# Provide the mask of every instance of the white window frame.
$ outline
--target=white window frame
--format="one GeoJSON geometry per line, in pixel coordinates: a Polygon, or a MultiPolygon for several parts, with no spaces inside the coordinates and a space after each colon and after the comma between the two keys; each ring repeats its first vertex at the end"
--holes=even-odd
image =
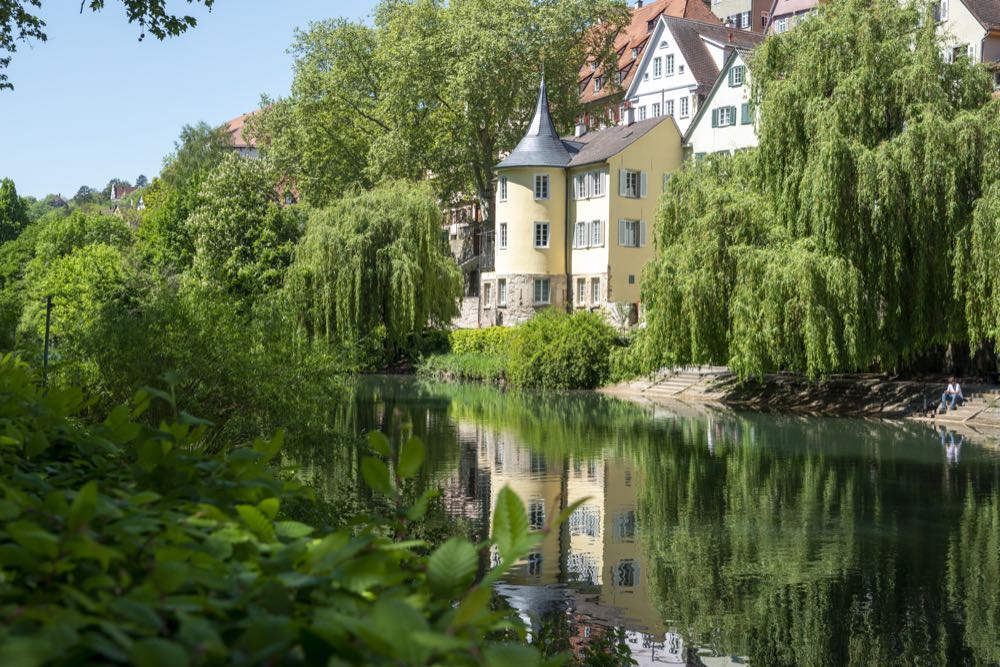
{"type": "Polygon", "coordinates": [[[717,108],[718,118],[718,127],[725,127],[735,125],[735,113],[733,107],[729,106],[717,108]]]}
{"type": "Polygon", "coordinates": [[[745,81],[745,67],[741,65],[738,65],[733,67],[732,81],[731,86],[736,87],[744,85],[745,81]]]}
{"type": "Polygon", "coordinates": [[[750,28],[751,18],[751,11],[745,11],[740,14],[740,28],[746,30],[750,28]]]}
{"type": "Polygon", "coordinates": [[[498,279],[497,298],[497,306],[507,306],[507,283],[506,279],[502,278],[498,279]]]}
{"type": "Polygon", "coordinates": [[[940,0],[939,7],[939,17],[941,21],[947,21],[949,17],[949,0],[940,0]]]}
{"type": "Polygon", "coordinates": [[[688,96],[684,96],[680,98],[679,118],[688,118],[690,114],[690,100],[688,96]]]}
{"type": "Polygon", "coordinates": [[[577,304],[584,307],[587,303],[586,297],[587,295],[587,289],[586,278],[581,277],[577,279],[576,292],[577,300],[577,304]]]}
{"type": "Polygon", "coordinates": [[[664,57],[665,65],[664,69],[665,71],[665,76],[673,76],[675,69],[674,65],[675,63],[675,59],[673,54],[668,54],[664,57]]]}
{"type": "Polygon", "coordinates": [[[500,177],[498,181],[498,201],[502,202],[506,202],[508,198],[508,181],[506,177],[500,177]]]}
{"type": "Polygon", "coordinates": [[[653,78],[656,79],[661,78],[662,74],[662,61],[660,57],[655,57],[653,60],[653,78]]]}
{"type": "Polygon", "coordinates": [[[599,220],[590,221],[589,230],[589,241],[591,247],[602,247],[604,243],[603,222],[599,220]]]}
{"type": "Polygon", "coordinates": [[[535,174],[533,181],[534,188],[533,192],[535,201],[548,200],[550,195],[550,180],[548,174],[535,174]]]}
{"type": "Polygon", "coordinates": [[[498,225],[498,242],[497,244],[499,249],[506,249],[508,246],[508,222],[500,222],[498,225]]]}
{"type": "Polygon", "coordinates": [[[670,116],[674,116],[674,100],[670,99],[671,100],[666,100],[665,105],[665,115],[670,116]]]}
{"type": "Polygon", "coordinates": [[[599,198],[604,196],[604,171],[596,171],[588,172],[589,187],[592,198],[599,198]]]}
{"type": "Polygon", "coordinates": [[[789,27],[789,17],[783,17],[774,21],[775,30],[773,31],[777,34],[782,34],[788,31],[789,27]]]}
{"type": "Polygon", "coordinates": [[[626,169],[621,169],[619,176],[619,195],[624,198],[635,199],[645,198],[647,194],[647,173],[643,171],[626,169]]]}
{"type": "Polygon", "coordinates": [[[602,77],[594,77],[594,92],[598,94],[601,90],[603,85],[602,77]]]}
{"type": "Polygon", "coordinates": [[[587,175],[586,173],[580,173],[573,176],[573,196],[574,200],[581,200],[589,198],[589,185],[587,175]]]}
{"type": "Polygon", "coordinates": [[[646,105],[638,107],[637,120],[641,121],[646,119],[646,105]]]}
{"type": "Polygon", "coordinates": [[[492,283],[487,281],[483,283],[483,295],[484,307],[492,307],[492,283]]]}
{"type": "Polygon", "coordinates": [[[587,221],[577,221],[574,226],[573,247],[576,248],[588,248],[588,238],[587,221]]]}
{"type": "Polygon", "coordinates": [[[549,278],[535,278],[533,282],[533,304],[538,305],[547,305],[551,303],[551,286],[549,278]],[[541,290],[542,286],[545,290],[541,290]]]}
{"type": "Polygon", "coordinates": [[[652,117],[659,117],[661,114],[661,103],[655,101],[652,105],[652,117]]]}
{"type": "Polygon", "coordinates": [[[533,247],[537,249],[546,249],[550,247],[551,238],[550,237],[550,223],[535,221],[533,228],[533,247]],[[544,244],[540,244],[540,240],[544,240],[544,244]],[[539,237],[544,237],[543,239],[539,237]]]}
{"type": "Polygon", "coordinates": [[[628,219],[619,219],[619,246],[625,248],[641,248],[645,246],[646,224],[644,220],[628,219]]]}
{"type": "Polygon", "coordinates": [[[591,280],[591,295],[592,305],[597,305],[601,303],[601,277],[593,277],[591,280]]]}

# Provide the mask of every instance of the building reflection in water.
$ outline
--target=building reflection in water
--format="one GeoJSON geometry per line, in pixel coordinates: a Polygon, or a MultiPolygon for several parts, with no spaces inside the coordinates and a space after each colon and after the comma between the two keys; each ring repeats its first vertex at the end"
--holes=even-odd
{"type": "MultiPolygon", "coordinates": [[[[650,590],[646,585],[647,563],[637,538],[637,490],[642,484],[642,473],[632,462],[611,456],[601,458],[566,456],[552,459],[522,444],[510,434],[467,422],[457,424],[461,450],[458,468],[440,480],[447,512],[473,521],[479,528],[479,540],[490,534],[490,514],[500,490],[507,485],[524,500],[532,530],[542,529],[567,506],[579,499],[586,499],[559,532],[550,536],[516,568],[497,589],[528,625],[534,638],[544,631],[543,619],[554,615],[567,625],[569,648],[581,659],[588,648],[614,631],[639,665],[672,664],[717,667],[744,663],[738,658],[720,657],[687,646],[655,610],[650,590]]],[[[721,425],[715,437],[724,438],[729,435],[721,425]]]]}

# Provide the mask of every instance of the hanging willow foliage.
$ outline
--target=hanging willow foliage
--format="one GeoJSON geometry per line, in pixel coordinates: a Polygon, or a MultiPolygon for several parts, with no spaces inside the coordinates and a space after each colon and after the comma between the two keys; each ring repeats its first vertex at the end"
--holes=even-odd
{"type": "Polygon", "coordinates": [[[428,187],[407,182],[392,182],[369,191],[344,197],[327,208],[313,212],[288,274],[286,289],[301,323],[310,337],[351,345],[374,338],[390,355],[405,347],[408,335],[432,325],[444,325],[457,314],[457,300],[461,293],[462,280],[460,271],[440,239],[440,210],[428,187]]]}
{"type": "Polygon", "coordinates": [[[1000,285],[997,271],[999,194],[980,200],[1000,178],[1000,103],[990,100],[988,76],[983,68],[963,60],[947,65],[927,11],[891,0],[844,0],[821,5],[819,12],[788,33],[769,37],[752,57],[753,97],[757,102],[759,147],[733,157],[716,156],[702,164],[689,164],[670,183],[659,210],[656,237],[660,255],[647,267],[642,286],[648,324],[638,348],[648,364],[727,363],[744,376],[775,368],[818,375],[876,367],[894,369],[935,346],[1000,333],[1000,285]]]}

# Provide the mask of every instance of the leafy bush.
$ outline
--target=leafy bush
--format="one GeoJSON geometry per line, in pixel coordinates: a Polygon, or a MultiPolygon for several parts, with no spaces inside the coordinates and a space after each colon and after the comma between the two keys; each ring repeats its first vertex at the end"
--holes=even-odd
{"type": "Polygon", "coordinates": [[[456,354],[478,353],[489,355],[505,355],[509,350],[510,343],[516,334],[516,329],[509,327],[493,326],[488,328],[478,329],[459,329],[452,332],[450,336],[451,351],[456,354]]]}
{"type": "MultiPolygon", "coordinates": [[[[174,406],[170,392],[140,392],[129,406],[116,407],[103,421],[87,421],[80,413],[87,402],[79,388],[40,390],[34,373],[8,355],[0,360],[0,559],[0,664],[26,666],[49,664],[221,665],[230,664],[439,665],[529,666],[542,664],[537,652],[522,643],[525,628],[515,614],[491,612],[492,586],[508,568],[538,544],[543,533],[531,532],[523,503],[507,487],[498,494],[491,541],[501,564],[477,580],[483,552],[466,539],[452,538],[426,555],[426,543],[406,540],[409,527],[420,520],[433,491],[407,509],[398,499],[423,462],[424,446],[412,438],[394,451],[385,437],[370,438],[373,454],[362,459],[361,473],[369,486],[401,507],[394,516],[325,534],[281,514],[286,502],[302,498],[303,489],[272,466],[281,451],[281,434],[217,456],[205,455],[202,444],[210,426],[182,412],[153,429],[136,421],[155,399],[174,406]]],[[[549,530],[576,508],[576,503],[565,510],[549,530]]]]}
{"type": "Polygon", "coordinates": [[[509,379],[515,386],[555,389],[588,389],[598,387],[610,377],[610,353],[616,342],[616,333],[599,314],[588,312],[581,312],[570,315],[553,311],[546,311],[518,327],[510,348],[509,379]]]}

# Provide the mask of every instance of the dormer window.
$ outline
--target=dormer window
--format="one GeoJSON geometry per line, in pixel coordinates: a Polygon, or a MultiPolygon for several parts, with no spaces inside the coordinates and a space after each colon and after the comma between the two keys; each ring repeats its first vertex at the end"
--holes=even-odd
{"type": "Polygon", "coordinates": [[[647,31],[651,33],[653,29],[655,24],[655,19],[653,20],[649,20],[647,23],[647,31]]]}
{"type": "Polygon", "coordinates": [[[601,91],[603,84],[602,77],[595,77],[594,82],[594,92],[596,93],[601,91]]]}
{"type": "Polygon", "coordinates": [[[637,59],[639,52],[639,48],[634,46],[631,50],[631,59],[633,60],[637,59]]]}
{"type": "Polygon", "coordinates": [[[591,72],[597,71],[596,70],[597,66],[596,61],[594,61],[590,63],[590,68],[591,72]]]}
{"type": "Polygon", "coordinates": [[[662,40],[660,43],[659,48],[663,49],[668,47],[668,43],[666,40],[662,40]]]}

